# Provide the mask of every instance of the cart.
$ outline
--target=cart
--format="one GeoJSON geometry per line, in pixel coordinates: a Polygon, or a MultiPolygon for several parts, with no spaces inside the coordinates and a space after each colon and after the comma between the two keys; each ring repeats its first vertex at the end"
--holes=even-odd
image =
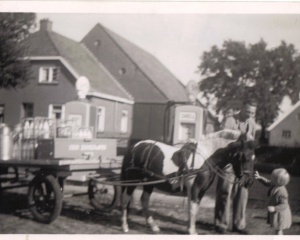
{"type": "MultiPolygon", "coordinates": [[[[82,159],[68,160],[64,159],[58,160],[41,160],[36,159],[32,160],[12,160],[6,161],[0,160],[0,166],[1,172],[0,177],[0,183],[8,182],[7,186],[2,186],[1,190],[28,186],[28,202],[30,210],[37,221],[43,223],[52,223],[60,214],[63,206],[64,190],[66,179],[74,173],[83,172],[88,172],[93,176],[97,175],[103,178],[115,175],[120,168],[115,166],[113,167],[109,164],[101,164],[101,161],[97,160],[86,160],[82,159]],[[11,168],[13,172],[9,171],[11,168]]],[[[88,189],[87,193],[93,206],[98,210],[103,211],[109,211],[114,208],[118,201],[120,194],[120,189],[116,187],[107,186],[97,183],[93,180],[88,178],[88,189]]]]}

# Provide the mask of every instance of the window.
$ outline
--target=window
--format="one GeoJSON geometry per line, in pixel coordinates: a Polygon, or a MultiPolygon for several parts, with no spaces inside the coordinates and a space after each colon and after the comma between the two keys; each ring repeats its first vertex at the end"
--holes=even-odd
{"type": "Polygon", "coordinates": [[[4,104],[0,104],[0,123],[4,123],[4,104]]]}
{"type": "Polygon", "coordinates": [[[30,118],[34,117],[34,104],[32,103],[23,103],[21,113],[22,118],[30,118]]]}
{"type": "Polygon", "coordinates": [[[121,119],[120,132],[123,133],[127,133],[128,129],[128,112],[127,110],[123,110],[122,112],[121,119]]]}
{"type": "Polygon", "coordinates": [[[291,138],[291,131],[289,130],[283,130],[282,135],[282,137],[287,139],[291,138]]]}
{"type": "Polygon", "coordinates": [[[95,46],[97,47],[101,45],[101,40],[96,40],[94,43],[95,46]]]}
{"type": "Polygon", "coordinates": [[[121,68],[119,71],[120,76],[121,75],[124,75],[126,73],[126,69],[125,68],[121,68]]]}
{"type": "Polygon", "coordinates": [[[58,81],[58,68],[56,67],[42,67],[40,68],[39,77],[39,83],[57,83],[58,81]]]}
{"type": "Polygon", "coordinates": [[[105,123],[105,108],[103,107],[98,107],[97,110],[97,117],[96,115],[97,119],[96,118],[97,126],[97,130],[98,132],[102,132],[104,131],[105,123]]]}
{"type": "Polygon", "coordinates": [[[53,104],[49,105],[49,112],[48,114],[49,118],[53,119],[62,120],[64,119],[64,105],[56,105],[53,104]]]}

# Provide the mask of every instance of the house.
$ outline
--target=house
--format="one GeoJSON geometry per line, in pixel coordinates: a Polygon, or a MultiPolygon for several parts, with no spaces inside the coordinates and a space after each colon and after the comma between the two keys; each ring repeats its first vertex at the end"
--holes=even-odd
{"type": "Polygon", "coordinates": [[[86,47],[109,71],[119,82],[134,98],[133,115],[133,126],[131,139],[132,143],[144,139],[152,139],[160,141],[166,141],[167,137],[169,140],[173,134],[170,125],[174,124],[174,119],[171,119],[173,115],[169,113],[170,105],[177,106],[181,104],[187,104],[189,101],[185,88],[179,80],[158,60],[154,56],[98,23],[81,41],[86,47]],[[165,129],[171,129],[167,133],[165,129]]]}
{"type": "Polygon", "coordinates": [[[300,147],[300,101],[299,101],[288,111],[276,121],[274,123],[270,125],[268,129],[267,129],[269,133],[269,145],[271,146],[290,147],[300,147]]]}
{"type": "Polygon", "coordinates": [[[64,119],[65,115],[65,104],[75,99],[77,95],[75,84],[76,80],[83,76],[89,80],[91,88],[87,94],[87,100],[98,107],[102,122],[97,132],[97,138],[118,138],[119,146],[126,147],[130,144],[145,139],[151,139],[174,144],[174,135],[182,140],[192,136],[192,140],[203,133],[204,113],[201,107],[190,107],[189,100],[184,86],[161,62],[149,53],[98,23],[79,43],[52,31],[52,22],[46,18],[40,21],[40,30],[30,35],[24,43],[27,50],[27,58],[30,62],[33,78],[25,88],[11,91],[5,90],[0,90],[0,119],[12,126],[20,122],[23,118],[39,116],[47,116],[51,118],[64,119]],[[180,122],[176,117],[182,117],[180,122]],[[187,108],[180,107],[187,104],[187,108]]]}
{"type": "Polygon", "coordinates": [[[97,106],[98,110],[97,117],[103,122],[99,124],[97,131],[98,137],[128,139],[131,134],[132,121],[132,115],[134,99],[130,93],[126,91],[102,64],[80,43],[70,39],[52,31],[52,22],[44,18],[40,23],[40,29],[28,37],[24,43],[26,50],[26,58],[30,61],[32,77],[26,87],[18,90],[0,90],[0,119],[11,126],[13,126],[18,123],[24,118],[40,116],[64,120],[64,112],[65,104],[76,99],[77,95],[75,84],[77,79],[83,76],[89,80],[90,88],[87,94],[87,101],[97,106]],[[125,117],[128,121],[123,121],[125,117]],[[123,126],[125,122],[127,126],[123,126]]]}

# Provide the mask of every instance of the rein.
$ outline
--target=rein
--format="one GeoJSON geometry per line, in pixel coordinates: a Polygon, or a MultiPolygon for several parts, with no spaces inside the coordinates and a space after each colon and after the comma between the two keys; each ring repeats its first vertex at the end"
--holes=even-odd
{"type": "MultiPolygon", "coordinates": [[[[130,186],[140,186],[157,184],[169,181],[170,183],[175,182],[179,179],[181,179],[181,189],[185,178],[195,175],[200,172],[208,171],[210,169],[212,171],[219,177],[223,179],[228,181],[229,183],[234,184],[238,183],[241,179],[237,179],[234,181],[229,181],[225,176],[225,171],[216,165],[213,165],[207,160],[203,163],[208,165],[209,169],[201,169],[195,170],[194,169],[195,156],[197,154],[201,155],[205,159],[207,159],[205,155],[199,151],[196,143],[195,149],[193,152],[193,156],[190,168],[187,166],[188,159],[186,159],[186,154],[184,156],[184,171],[178,176],[173,177],[169,178],[163,175],[157,174],[147,169],[147,165],[148,165],[151,153],[157,141],[155,141],[152,145],[147,155],[146,161],[145,161],[143,169],[136,168],[143,171],[147,173],[151,177],[155,177],[160,180],[146,181],[135,180],[121,181],[102,181],[96,180],[109,185],[130,186]]],[[[135,168],[127,168],[126,171],[127,171],[135,168]]],[[[186,152],[188,148],[186,148],[184,154],[186,152]]],[[[246,173],[251,173],[249,172],[243,172],[246,173]]],[[[252,185],[253,181],[251,184],[252,185]]]]}
{"type": "MultiPolygon", "coordinates": [[[[203,163],[208,165],[208,166],[216,175],[224,180],[228,181],[229,183],[234,184],[239,183],[240,179],[237,179],[237,177],[235,181],[232,181],[234,182],[228,180],[225,176],[225,171],[223,169],[216,165],[213,166],[208,160],[207,160],[203,163]]],[[[196,153],[200,155],[205,159],[207,159],[207,157],[196,148],[195,153],[194,151],[193,162],[196,154],[196,153]]],[[[193,175],[199,172],[206,171],[208,170],[196,171],[198,170],[192,172],[194,173],[191,174],[186,174],[185,176],[193,175]]],[[[244,171],[243,174],[253,174],[253,172],[249,171],[244,171]]],[[[254,178],[249,185],[251,186],[253,184],[254,180],[254,178]]],[[[187,161],[188,160],[184,161],[187,162],[187,161]]]]}
{"type": "MultiPolygon", "coordinates": [[[[210,160],[207,160],[203,163],[205,164],[209,165],[208,166],[216,175],[224,180],[227,180],[228,182],[233,184],[238,183],[239,180],[237,179],[234,181],[233,182],[229,181],[228,180],[225,176],[225,171],[218,166],[217,165],[213,166],[209,161],[210,160]]],[[[207,159],[206,156],[199,151],[197,151],[197,154],[201,155],[204,159],[207,159]]]]}

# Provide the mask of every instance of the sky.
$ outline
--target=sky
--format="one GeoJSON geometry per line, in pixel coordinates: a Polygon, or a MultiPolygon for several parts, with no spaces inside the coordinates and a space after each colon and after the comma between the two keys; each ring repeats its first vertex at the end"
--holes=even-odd
{"type": "Polygon", "coordinates": [[[53,22],[53,30],[77,41],[81,40],[97,23],[101,24],[147,51],[160,60],[179,80],[185,84],[190,80],[200,81],[201,77],[197,71],[204,51],[209,51],[213,44],[221,47],[224,41],[229,39],[244,42],[248,44],[256,43],[262,39],[266,42],[270,48],[279,46],[282,41],[293,44],[300,50],[300,15],[295,15],[239,14],[221,15],[197,14],[138,14],[134,13],[128,14],[99,14],[95,13],[91,14],[57,13],[37,13],[37,20],[48,18],[53,22]]]}
{"type": "Polygon", "coordinates": [[[69,38],[79,41],[98,23],[106,27],[152,54],[159,60],[184,84],[191,80],[200,81],[201,77],[197,71],[204,51],[209,51],[213,44],[221,47],[224,41],[228,40],[241,41],[247,44],[253,44],[263,39],[270,48],[279,46],[282,40],[293,45],[300,51],[300,2],[288,3],[273,2],[269,3],[206,3],[177,3],[173,2],[165,3],[130,3],[86,2],[65,2],[47,1],[40,3],[33,1],[23,1],[27,4],[10,4],[11,0],[2,6],[3,1],[0,1],[0,9],[24,11],[32,11],[37,13],[37,23],[40,19],[47,18],[53,22],[53,30],[69,38]]]}
{"type": "Polygon", "coordinates": [[[197,71],[204,51],[209,51],[213,45],[222,46],[223,42],[227,40],[242,41],[248,44],[256,43],[263,38],[270,48],[278,46],[282,40],[295,45],[300,51],[300,1],[288,4],[279,2],[263,3],[212,3],[188,3],[184,4],[175,2],[155,3],[131,3],[125,2],[113,3],[89,1],[85,2],[75,1],[68,2],[46,1],[22,1],[17,4],[13,1],[0,1],[0,11],[32,11],[37,13],[37,23],[40,19],[47,18],[53,22],[53,30],[76,41],[80,41],[97,23],[101,24],[152,54],[159,60],[184,84],[191,80],[199,81],[201,77],[197,71]]]}

